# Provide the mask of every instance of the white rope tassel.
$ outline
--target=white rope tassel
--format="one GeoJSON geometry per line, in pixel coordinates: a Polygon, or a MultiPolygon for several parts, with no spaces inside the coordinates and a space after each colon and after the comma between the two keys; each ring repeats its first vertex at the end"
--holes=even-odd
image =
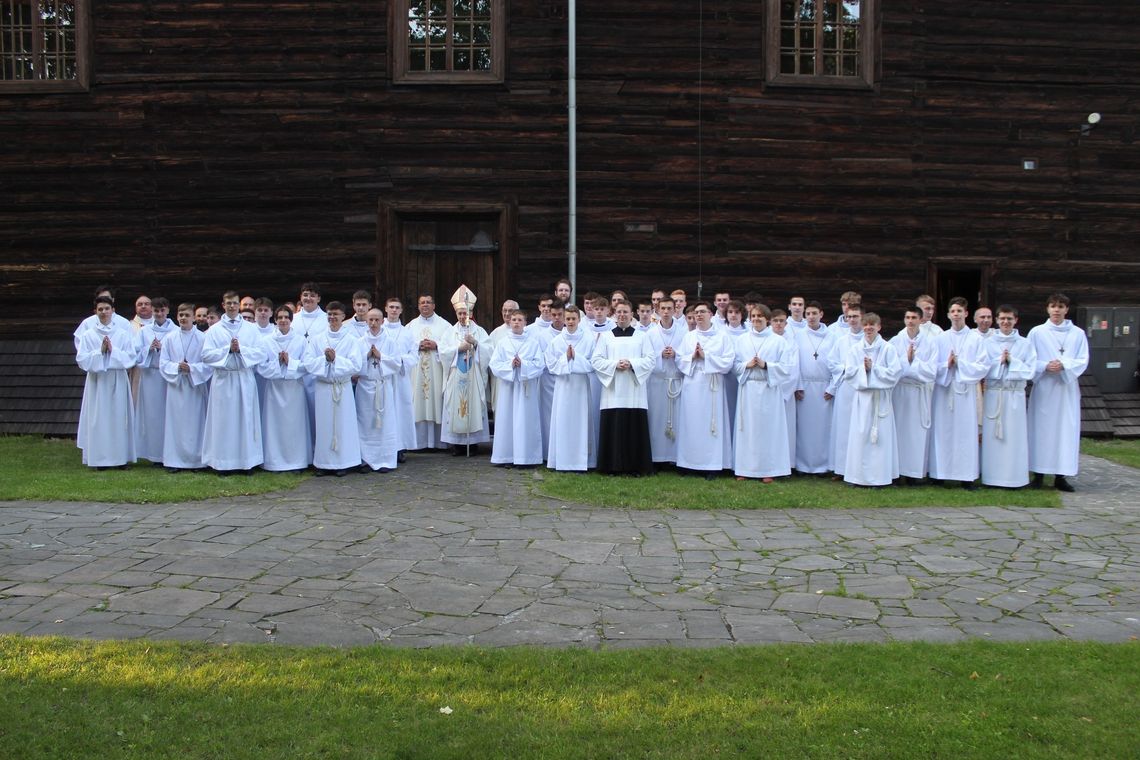
{"type": "Polygon", "coordinates": [[[718,436],[717,425],[717,405],[718,393],[720,389],[720,373],[709,373],[710,408],[710,432],[713,437],[718,436]]]}
{"type": "Polygon", "coordinates": [[[332,382],[331,395],[334,407],[332,418],[332,431],[331,450],[335,452],[339,450],[337,426],[339,416],[338,411],[343,389],[341,380],[332,382]]]}
{"type": "Polygon", "coordinates": [[[877,444],[879,435],[879,420],[888,418],[891,415],[892,407],[890,396],[888,391],[881,389],[873,391],[872,422],[869,439],[871,444],[877,444]]]}
{"type": "Polygon", "coordinates": [[[675,440],[674,421],[674,414],[676,399],[679,398],[681,391],[681,384],[679,378],[666,377],[667,417],[665,431],[665,436],[670,440],[675,440]]]}
{"type": "Polygon", "coordinates": [[[933,385],[930,383],[923,383],[919,385],[921,398],[920,419],[921,428],[929,430],[931,426],[932,396],[933,385]]]}
{"type": "Polygon", "coordinates": [[[376,430],[382,429],[383,419],[383,415],[385,410],[384,387],[385,380],[381,377],[375,381],[376,387],[374,398],[374,421],[373,426],[376,430]]]}

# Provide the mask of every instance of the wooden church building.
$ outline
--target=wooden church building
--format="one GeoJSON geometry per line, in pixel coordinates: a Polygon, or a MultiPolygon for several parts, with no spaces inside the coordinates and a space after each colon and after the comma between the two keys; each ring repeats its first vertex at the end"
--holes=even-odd
{"type": "MultiPolygon", "coordinates": [[[[225,288],[292,301],[304,280],[322,282],[326,301],[364,287],[379,298],[430,291],[442,302],[462,279],[480,295],[480,320],[491,327],[502,298],[518,297],[526,306],[568,270],[568,0],[196,0],[0,0],[0,337],[66,337],[86,313],[95,284],[113,283],[128,318],[135,293],[216,304],[225,288]]],[[[1042,320],[1045,294],[1063,288],[1078,303],[1140,302],[1140,33],[1140,4],[1095,0],[644,0],[626,4],[581,0],[576,3],[577,291],[621,287],[640,295],[657,285],[705,290],[758,291],[780,306],[793,291],[823,300],[831,320],[841,291],[856,289],[892,320],[920,292],[1019,305],[1028,325],[1042,320]]]]}

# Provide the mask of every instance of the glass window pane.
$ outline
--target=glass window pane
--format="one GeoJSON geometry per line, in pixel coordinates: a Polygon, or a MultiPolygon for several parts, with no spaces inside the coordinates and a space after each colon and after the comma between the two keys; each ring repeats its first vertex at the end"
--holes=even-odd
{"type": "Polygon", "coordinates": [[[482,48],[474,51],[475,55],[474,68],[481,71],[492,71],[492,57],[490,49],[482,48]]]}
{"type": "Polygon", "coordinates": [[[796,56],[792,54],[784,54],[780,56],[780,73],[785,74],[796,74],[796,56]]]}
{"type": "Polygon", "coordinates": [[[780,47],[784,49],[795,49],[795,31],[794,27],[785,27],[781,29],[780,38],[780,47]]]}
{"type": "Polygon", "coordinates": [[[843,76],[858,76],[859,74],[858,61],[859,59],[857,55],[852,54],[843,56],[843,76]]]}
{"type": "Polygon", "coordinates": [[[427,6],[426,5],[426,0],[413,0],[409,4],[409,18],[424,18],[426,15],[427,6]]]}
{"type": "Polygon", "coordinates": [[[492,8],[491,0],[474,0],[474,5],[473,12],[476,17],[490,17],[492,8]]]}
{"type": "Polygon", "coordinates": [[[838,55],[824,55],[822,59],[822,75],[833,76],[838,74],[838,55]]]}
{"type": "Polygon", "coordinates": [[[432,17],[445,18],[447,13],[445,0],[430,0],[429,9],[430,14],[432,17]]]}
{"type": "Polygon", "coordinates": [[[447,27],[445,23],[430,22],[429,27],[429,35],[432,44],[445,44],[447,33],[447,27]]]}
{"type": "Polygon", "coordinates": [[[796,17],[796,5],[794,0],[782,0],[780,7],[780,19],[784,22],[794,20],[796,17]]]}
{"type": "Polygon", "coordinates": [[[799,74],[808,75],[815,75],[815,56],[812,54],[804,54],[799,56],[799,74]]]}
{"type": "Polygon", "coordinates": [[[836,50],[838,45],[838,32],[836,27],[832,25],[825,25],[823,29],[823,48],[825,51],[832,50],[836,50]]]}
{"type": "Polygon", "coordinates": [[[426,53],[424,49],[420,48],[418,49],[413,49],[410,51],[409,64],[409,69],[413,71],[426,71],[426,53]]]}
{"type": "Polygon", "coordinates": [[[422,21],[416,20],[409,20],[409,43],[412,45],[423,45],[426,38],[426,26],[422,21]]]}
{"type": "Polygon", "coordinates": [[[823,16],[825,23],[828,22],[834,23],[837,16],[837,0],[823,0],[823,16]]]}
{"type": "Polygon", "coordinates": [[[459,45],[466,45],[470,43],[472,38],[471,24],[467,23],[456,23],[453,28],[453,43],[459,45]]]}
{"type": "Polygon", "coordinates": [[[488,23],[474,25],[474,43],[480,45],[489,45],[491,41],[491,25],[488,23]]]}
{"type": "Polygon", "coordinates": [[[815,0],[802,0],[799,11],[799,19],[807,21],[814,21],[816,14],[815,0]]]}
{"type": "Polygon", "coordinates": [[[814,50],[815,46],[815,32],[814,28],[809,28],[801,27],[799,33],[799,45],[802,50],[814,50]]]}
{"type": "Polygon", "coordinates": [[[446,71],[446,50],[440,49],[434,49],[430,51],[429,68],[432,71],[446,71]]]}
{"type": "Polygon", "coordinates": [[[454,16],[458,18],[459,17],[470,16],[472,9],[472,0],[454,0],[454,16]]]}
{"type": "Polygon", "coordinates": [[[471,69],[471,52],[467,49],[455,49],[453,59],[453,70],[460,71],[466,71],[471,69]]]}
{"type": "Polygon", "coordinates": [[[843,46],[846,51],[857,51],[859,48],[859,32],[858,28],[851,28],[849,27],[844,29],[843,38],[843,46]]]}
{"type": "Polygon", "coordinates": [[[842,3],[843,9],[843,21],[846,23],[857,23],[860,18],[860,4],[859,0],[846,0],[842,3]]]}

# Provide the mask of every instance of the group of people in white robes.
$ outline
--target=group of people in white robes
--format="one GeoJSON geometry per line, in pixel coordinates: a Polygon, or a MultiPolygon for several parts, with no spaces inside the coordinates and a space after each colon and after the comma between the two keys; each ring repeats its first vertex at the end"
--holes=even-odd
{"type": "Polygon", "coordinates": [[[718,296],[714,302],[687,303],[682,290],[635,305],[618,292],[611,299],[588,293],[581,310],[560,300],[570,292],[543,297],[533,323],[513,300],[502,304],[503,324],[489,333],[473,320],[474,294],[463,285],[453,295],[454,325],[437,314],[431,294],[417,298],[418,316],[403,326],[399,298],[373,310],[367,292],[354,294],[352,312],[336,301],[323,311],[317,284],[305,283],[298,310],[278,307],[271,332],[239,317],[237,293],[223,297],[225,316],[203,333],[196,330],[194,306],[182,304],[175,325],[160,298],[150,321],[136,326],[115,315],[111,298],[96,299],[95,314],[76,330],[77,360],[88,376],[78,435],[85,462],[95,467],[121,466],[140,457],[172,468],[228,471],[316,469],[341,474],[352,469],[393,470],[407,450],[444,449],[471,454],[489,441],[492,464],[645,475],[664,465],[712,477],[728,469],[740,480],[828,473],[860,487],[932,480],[1017,488],[1051,474],[1062,491],[1077,472],[1080,415],[1078,378],[1088,364],[1087,340],[1067,319],[1068,300],[1059,294],[1048,299],[1049,321],[1021,337],[1016,309],[998,308],[996,328],[967,329],[967,302],[951,299],[947,331],[933,324],[933,299],[924,296],[904,314],[904,330],[885,341],[878,315],[864,312],[857,292],[843,294],[840,319],[825,326],[822,306],[795,296],[786,311],[718,296]]]}

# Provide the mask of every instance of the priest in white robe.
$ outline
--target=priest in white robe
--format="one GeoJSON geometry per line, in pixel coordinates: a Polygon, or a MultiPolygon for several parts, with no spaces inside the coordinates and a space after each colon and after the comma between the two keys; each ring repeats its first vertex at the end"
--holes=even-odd
{"type": "Polygon", "coordinates": [[[648,417],[653,463],[676,463],[676,433],[681,391],[683,378],[676,364],[677,352],[688,330],[683,320],[675,318],[675,305],[671,299],[663,298],[657,304],[658,320],[647,332],[647,337],[653,349],[655,360],[655,365],[649,379],[647,390],[648,402],[648,417]]]}
{"type": "Polygon", "coordinates": [[[844,474],[848,441],[855,390],[851,384],[844,381],[848,367],[847,362],[850,357],[850,348],[864,340],[862,329],[862,306],[858,302],[847,304],[846,315],[848,330],[834,332],[834,344],[828,359],[831,376],[830,392],[834,396],[831,435],[831,449],[829,457],[829,467],[835,474],[837,479],[844,474]]]}
{"type": "Polygon", "coordinates": [[[266,357],[257,368],[258,375],[263,379],[260,402],[264,441],[264,460],[262,466],[266,471],[294,471],[307,469],[313,462],[313,436],[311,419],[308,415],[305,360],[309,351],[309,344],[299,331],[293,328],[294,313],[288,306],[281,306],[274,313],[275,331],[266,341],[266,357]]]}
{"type": "Polygon", "coordinates": [[[473,446],[476,453],[478,444],[491,441],[486,394],[486,378],[490,361],[489,336],[483,328],[471,321],[470,316],[477,300],[476,295],[462,284],[452,296],[452,304],[457,317],[456,324],[446,332],[439,346],[439,356],[445,367],[444,408],[441,436],[444,443],[452,446],[454,455],[470,454],[473,446]]]}
{"type": "Polygon", "coordinates": [[[351,379],[362,372],[364,361],[363,346],[352,329],[344,325],[346,310],[342,303],[334,301],[327,304],[328,330],[311,342],[312,351],[304,358],[305,370],[315,378],[315,414],[316,418],[313,465],[320,471],[341,476],[362,464],[356,409],[351,379]]]}
{"type": "Polygon", "coordinates": [[[167,384],[162,462],[168,470],[199,469],[203,467],[202,457],[209,384],[213,372],[202,360],[201,352],[206,337],[194,324],[194,304],[184,303],[179,305],[176,312],[178,328],[163,338],[160,354],[160,371],[167,384]]]}
{"type": "Polygon", "coordinates": [[[418,346],[418,361],[412,372],[412,384],[413,418],[416,430],[416,450],[447,448],[442,439],[444,364],[439,354],[439,345],[453,325],[436,313],[434,297],[429,294],[421,294],[418,299],[419,316],[409,322],[407,327],[418,346]]]}
{"type": "Polygon", "coordinates": [[[652,346],[644,334],[632,325],[632,309],[628,301],[619,300],[615,308],[613,329],[600,335],[591,357],[591,363],[601,387],[597,471],[608,474],[632,474],[636,476],[653,474],[653,467],[648,418],[647,384],[655,362],[652,346]]]}
{"type": "Polygon", "coordinates": [[[240,295],[232,290],[223,295],[224,317],[206,332],[202,353],[202,361],[213,369],[204,433],[203,464],[219,472],[249,470],[261,464],[264,456],[261,417],[254,370],[265,359],[267,351],[256,325],[241,318],[239,311],[240,295]]]}
{"type": "Polygon", "coordinates": [[[534,466],[542,463],[539,382],[545,367],[545,359],[536,340],[525,333],[526,313],[517,309],[510,317],[511,332],[497,344],[491,359],[490,370],[499,380],[499,406],[496,410],[496,425],[491,458],[492,464],[510,466],[534,466]]]}
{"type": "Polygon", "coordinates": [[[889,341],[900,358],[902,373],[892,395],[899,455],[899,473],[912,486],[927,475],[934,381],[937,374],[937,338],[921,330],[921,309],[916,305],[907,307],[904,314],[904,329],[889,341]]]}
{"type": "Polygon", "coordinates": [[[83,451],[82,461],[85,465],[95,468],[121,467],[135,461],[135,432],[134,409],[128,372],[137,362],[137,335],[129,327],[124,328],[113,320],[113,301],[110,296],[98,296],[95,300],[95,314],[98,320],[81,334],[76,357],[78,367],[86,373],[76,445],[83,451]]]}
{"type": "MultiPolygon", "coordinates": [[[[321,298],[320,287],[316,282],[302,283],[298,309],[295,313],[292,329],[298,332],[306,342],[309,352],[314,351],[314,343],[321,333],[327,331],[328,327],[327,313],[319,306],[321,298]]],[[[314,410],[315,378],[306,372],[303,379],[306,387],[308,412],[310,416],[310,426],[315,428],[314,410]]]]}
{"type": "Polygon", "coordinates": [[[403,307],[399,298],[389,297],[385,304],[385,321],[382,327],[389,338],[389,353],[395,352],[398,358],[399,365],[394,375],[396,408],[395,419],[399,429],[400,451],[396,460],[401,463],[405,461],[405,451],[416,449],[417,444],[412,395],[412,377],[419,360],[417,341],[409,330],[401,322],[403,307]]]}
{"type": "Polygon", "coordinates": [[[1085,333],[1068,319],[1069,300],[1064,294],[1052,294],[1047,301],[1048,322],[1031,329],[1028,337],[1036,353],[1036,366],[1028,413],[1029,468],[1034,474],[1034,485],[1042,486],[1044,475],[1055,475],[1054,485],[1059,490],[1068,492],[1074,490],[1067,478],[1079,473],[1080,399],[1079,377],[1087,368],[1089,361],[1088,343],[1085,333]]]}
{"type": "Polygon", "coordinates": [[[772,330],[768,323],[772,313],[762,304],[751,307],[751,330],[735,338],[735,355],[733,369],[737,382],[738,394],[736,408],[733,470],[738,480],[757,478],[766,483],[791,474],[791,455],[788,448],[787,417],[784,402],[784,387],[794,375],[798,356],[790,343],[772,330]]]}
{"type": "Polygon", "coordinates": [[[881,320],[877,314],[867,313],[861,316],[863,339],[849,348],[849,355],[845,363],[844,381],[854,389],[843,480],[854,485],[875,487],[889,485],[899,476],[898,446],[892,400],[892,391],[902,373],[902,363],[895,349],[880,336],[881,320]]]}
{"type": "Polygon", "coordinates": [[[410,421],[410,408],[400,410],[397,387],[401,381],[400,371],[404,365],[403,354],[408,353],[410,348],[401,346],[401,331],[384,329],[385,315],[378,309],[371,309],[364,316],[370,330],[360,339],[364,353],[364,362],[355,390],[355,401],[362,462],[374,471],[387,472],[396,469],[402,444],[401,420],[410,421]]]}
{"type": "Polygon", "coordinates": [[[161,372],[161,352],[163,339],[177,330],[175,323],[169,319],[169,302],[164,297],[152,298],[153,320],[139,331],[138,376],[138,383],[136,399],[136,456],[156,464],[162,463],[166,414],[167,383],[161,372]]]}
{"type": "Polygon", "coordinates": [[[937,373],[932,400],[932,421],[929,466],[930,477],[937,480],[960,481],[965,489],[972,490],[979,473],[978,419],[976,401],[977,385],[989,371],[988,359],[981,339],[965,325],[967,301],[961,297],[951,298],[948,313],[952,327],[937,336],[938,355],[936,361],[937,373]]]}
{"type": "Polygon", "coordinates": [[[736,355],[728,335],[711,324],[712,310],[707,302],[698,301],[693,306],[695,329],[687,333],[681,344],[676,361],[683,379],[677,435],[677,467],[705,472],[707,477],[733,466],[731,431],[733,421],[729,419],[724,377],[732,370],[736,355]]]}
{"type": "Polygon", "coordinates": [[[581,328],[581,314],[576,306],[570,305],[564,308],[563,319],[565,326],[561,333],[550,342],[545,355],[548,373],[555,378],[547,466],[553,470],[584,472],[597,466],[597,432],[591,428],[590,401],[590,376],[595,372],[591,362],[594,343],[592,335],[588,336],[581,328]]]}
{"type": "Polygon", "coordinates": [[[795,336],[799,357],[799,381],[795,394],[797,402],[796,419],[796,449],[794,469],[804,474],[824,474],[829,468],[831,429],[833,410],[833,397],[828,359],[834,340],[829,331],[821,322],[822,310],[818,302],[812,301],[804,308],[807,326],[797,331],[795,336]]]}
{"type": "Polygon", "coordinates": [[[985,384],[985,396],[981,451],[981,478],[984,485],[1018,489],[1029,484],[1029,469],[1026,386],[1036,373],[1036,355],[1032,343],[1016,331],[1017,311],[1013,306],[1003,305],[998,308],[998,329],[989,329],[990,336],[982,339],[990,366],[985,384]]]}

